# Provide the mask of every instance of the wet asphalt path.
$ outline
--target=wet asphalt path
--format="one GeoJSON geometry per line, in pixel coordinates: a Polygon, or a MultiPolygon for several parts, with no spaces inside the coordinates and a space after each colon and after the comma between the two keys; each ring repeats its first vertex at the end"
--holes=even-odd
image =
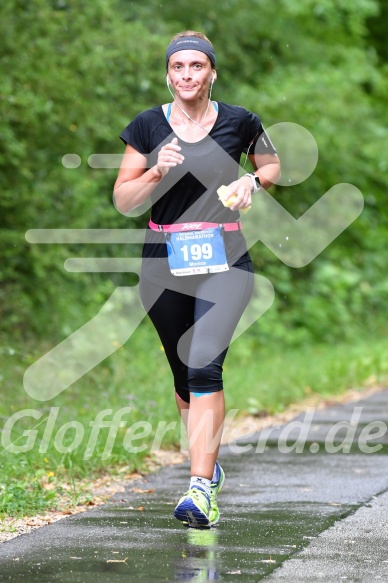
{"type": "Polygon", "coordinates": [[[311,421],[303,414],[288,424],[239,441],[233,452],[227,445],[222,448],[220,460],[226,472],[226,482],[219,499],[222,516],[218,526],[209,530],[185,529],[171,514],[177,499],[185,490],[188,482],[188,464],[165,468],[135,484],[138,489],[154,489],[155,493],[129,492],[119,495],[107,505],[68,518],[0,545],[0,581],[80,583],[221,581],[240,582],[364,582],[388,582],[388,390],[365,400],[316,411],[311,421]],[[365,445],[371,447],[381,444],[379,451],[365,454],[365,445]]]}

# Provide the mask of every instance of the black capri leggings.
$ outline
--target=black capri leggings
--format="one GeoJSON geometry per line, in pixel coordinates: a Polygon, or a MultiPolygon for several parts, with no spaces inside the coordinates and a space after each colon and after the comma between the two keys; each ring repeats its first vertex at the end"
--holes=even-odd
{"type": "Polygon", "coordinates": [[[173,374],[175,389],[179,396],[186,402],[190,402],[190,392],[204,393],[223,390],[222,370],[224,360],[235,329],[252,295],[254,278],[252,263],[249,261],[224,272],[208,275],[187,276],[192,280],[184,288],[184,292],[163,288],[142,276],[140,283],[140,292],[142,301],[158,333],[173,374]]]}

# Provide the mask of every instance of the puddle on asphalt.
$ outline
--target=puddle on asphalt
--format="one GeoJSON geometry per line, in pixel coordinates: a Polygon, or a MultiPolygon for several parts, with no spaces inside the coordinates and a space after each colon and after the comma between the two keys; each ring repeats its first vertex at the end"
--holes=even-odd
{"type": "MultiPolygon", "coordinates": [[[[349,455],[330,455],[323,449],[327,427],[320,421],[320,430],[309,435],[302,451],[312,455],[288,454],[281,453],[279,442],[268,439],[262,453],[254,446],[250,452],[225,455],[229,478],[222,494],[221,521],[218,527],[207,530],[186,529],[172,516],[171,483],[182,484],[188,473],[187,464],[168,470],[168,484],[162,470],[154,479],[157,496],[141,495],[131,492],[125,503],[100,507],[85,514],[80,514],[37,531],[32,535],[25,535],[0,546],[0,582],[23,583],[119,583],[205,582],[209,581],[249,583],[260,581],[342,517],[353,512],[374,495],[386,488],[386,468],[380,457],[388,455],[388,445],[384,436],[382,449],[371,456],[357,450],[359,432],[355,436],[349,455]]],[[[345,437],[339,431],[333,443],[338,446],[345,437]]],[[[290,443],[284,444],[290,446],[296,441],[290,433],[290,443]]]]}
{"type": "Polygon", "coordinates": [[[221,525],[207,530],[188,529],[180,525],[170,514],[171,505],[166,515],[166,504],[150,503],[145,512],[131,511],[124,507],[109,508],[101,515],[80,515],[68,522],[66,538],[53,539],[49,545],[30,546],[27,553],[2,562],[0,569],[0,581],[39,583],[73,583],[160,582],[196,582],[215,581],[246,582],[259,581],[330,525],[350,507],[313,503],[292,503],[292,510],[289,504],[265,504],[259,511],[251,512],[249,508],[237,505],[224,513],[221,525]]]}

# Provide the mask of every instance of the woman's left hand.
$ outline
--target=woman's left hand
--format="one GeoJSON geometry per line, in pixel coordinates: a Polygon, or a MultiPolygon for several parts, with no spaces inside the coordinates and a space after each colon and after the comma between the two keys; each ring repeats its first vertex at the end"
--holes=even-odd
{"type": "Polygon", "coordinates": [[[234,195],[235,197],[232,204],[229,206],[230,210],[235,211],[241,209],[245,209],[251,206],[252,202],[252,180],[248,177],[244,176],[239,179],[235,181],[228,185],[229,193],[225,197],[225,201],[234,195]]]}

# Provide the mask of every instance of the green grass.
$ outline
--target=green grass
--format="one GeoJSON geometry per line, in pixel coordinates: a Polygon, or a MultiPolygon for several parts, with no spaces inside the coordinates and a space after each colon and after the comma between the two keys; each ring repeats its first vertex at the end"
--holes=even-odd
{"type": "MultiPolygon", "coordinates": [[[[3,446],[0,454],[0,516],[31,514],[56,505],[60,496],[67,495],[69,505],[84,501],[87,495],[79,480],[92,479],[106,472],[126,474],[136,470],[143,471],[158,427],[171,423],[176,427],[167,431],[162,441],[162,448],[178,448],[180,441],[180,427],[175,407],[171,375],[160,343],[149,322],[142,325],[126,345],[57,397],[48,402],[41,402],[31,399],[24,390],[22,380],[25,369],[51,347],[46,342],[33,347],[6,346],[0,355],[2,398],[0,407],[1,429],[12,415],[22,410],[33,410],[35,417],[25,416],[16,422],[10,435],[10,444],[27,451],[13,452],[3,446]],[[117,434],[107,451],[109,428],[101,428],[90,456],[85,454],[92,430],[91,425],[100,411],[109,410],[108,421],[121,409],[123,426],[117,428],[117,434]],[[137,427],[138,439],[132,445],[145,447],[142,451],[129,452],[122,446],[129,427],[137,427]],[[65,451],[76,435],[78,425],[79,444],[71,451],[65,451]],[[53,417],[52,435],[45,440],[50,412],[53,417]],[[151,433],[143,438],[141,434],[143,422],[148,422],[151,433]]],[[[312,395],[326,398],[352,388],[360,389],[372,383],[384,383],[388,376],[388,347],[384,339],[360,340],[351,345],[289,347],[285,345],[259,346],[253,337],[245,336],[233,344],[225,365],[225,391],[228,409],[257,413],[276,413],[312,395]]]]}
{"type": "Polygon", "coordinates": [[[29,487],[26,487],[26,481],[15,481],[9,484],[2,486],[0,497],[0,516],[31,515],[37,514],[45,510],[56,496],[56,491],[45,491],[42,486],[38,481],[34,481],[29,487]]]}
{"type": "Polygon", "coordinates": [[[388,378],[388,344],[384,338],[355,340],[354,344],[312,345],[297,348],[284,346],[257,347],[254,342],[237,341],[225,368],[226,388],[229,407],[273,413],[280,412],[292,403],[296,403],[314,394],[325,399],[342,393],[348,389],[362,389],[367,386],[383,384],[388,378]]]}

